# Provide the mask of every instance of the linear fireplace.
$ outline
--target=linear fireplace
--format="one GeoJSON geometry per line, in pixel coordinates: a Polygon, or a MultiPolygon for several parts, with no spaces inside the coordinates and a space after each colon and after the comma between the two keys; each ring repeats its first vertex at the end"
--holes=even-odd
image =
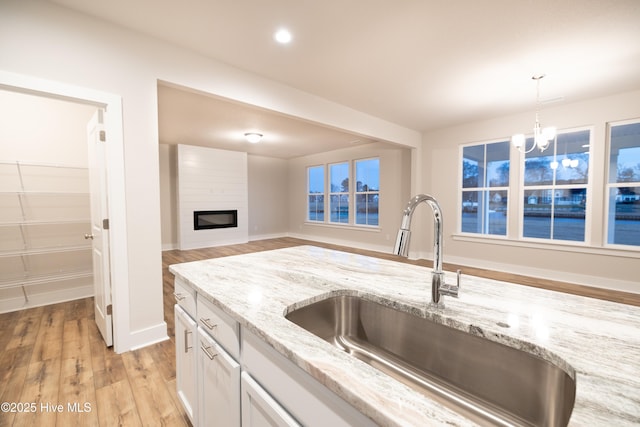
{"type": "Polygon", "coordinates": [[[193,211],[194,230],[228,228],[237,227],[237,210],[212,210],[208,211],[193,211]]]}

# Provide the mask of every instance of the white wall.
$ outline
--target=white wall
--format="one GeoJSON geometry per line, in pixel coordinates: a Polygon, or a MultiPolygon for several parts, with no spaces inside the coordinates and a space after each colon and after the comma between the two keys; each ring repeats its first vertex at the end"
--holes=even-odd
{"type": "MultiPolygon", "coordinates": [[[[640,292],[640,280],[638,275],[640,262],[640,252],[605,248],[604,228],[606,212],[605,188],[606,142],[607,122],[636,118],[640,118],[640,90],[623,94],[552,108],[545,108],[540,112],[543,125],[554,125],[561,129],[586,126],[593,126],[592,166],[592,201],[593,205],[591,227],[588,231],[592,241],[582,246],[555,244],[523,244],[514,240],[504,241],[454,238],[457,228],[456,214],[459,210],[458,187],[460,170],[459,159],[459,145],[474,142],[488,141],[503,138],[507,141],[511,134],[521,132],[532,127],[534,112],[472,123],[424,134],[423,170],[430,171],[425,178],[430,192],[440,201],[445,219],[444,230],[446,237],[444,251],[444,261],[457,262],[468,265],[507,271],[607,288],[636,292],[640,292]]],[[[428,250],[423,242],[421,250],[428,250]]]]}
{"type": "Polygon", "coordinates": [[[249,155],[248,160],[249,215],[249,240],[257,240],[285,236],[288,231],[288,203],[289,197],[288,190],[289,180],[287,160],[263,156],[249,155]]]}
{"type": "Polygon", "coordinates": [[[179,144],[177,148],[178,187],[177,196],[179,249],[184,250],[233,244],[246,243],[248,239],[248,199],[247,176],[247,153],[179,144]],[[194,211],[214,211],[217,210],[237,210],[237,227],[194,230],[194,211]]]}

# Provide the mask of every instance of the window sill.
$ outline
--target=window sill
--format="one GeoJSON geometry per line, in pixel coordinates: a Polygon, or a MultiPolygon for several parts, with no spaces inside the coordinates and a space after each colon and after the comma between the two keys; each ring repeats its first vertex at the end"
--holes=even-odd
{"type": "Polygon", "coordinates": [[[550,250],[578,253],[613,256],[640,259],[640,248],[624,246],[609,246],[603,247],[589,246],[583,243],[579,242],[574,243],[565,241],[551,241],[547,242],[530,239],[528,240],[516,240],[501,236],[491,236],[485,235],[479,236],[467,234],[452,234],[453,240],[487,244],[492,244],[516,247],[550,250]]]}
{"type": "Polygon", "coordinates": [[[379,226],[357,225],[321,222],[304,221],[304,226],[313,226],[329,228],[355,230],[359,231],[372,232],[380,232],[381,230],[379,226]]]}

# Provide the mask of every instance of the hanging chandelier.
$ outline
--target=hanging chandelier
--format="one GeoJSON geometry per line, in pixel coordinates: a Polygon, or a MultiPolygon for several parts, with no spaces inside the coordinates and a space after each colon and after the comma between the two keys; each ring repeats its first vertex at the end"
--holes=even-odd
{"type": "Polygon", "coordinates": [[[535,75],[531,78],[536,81],[536,103],[535,122],[533,130],[533,144],[530,149],[526,149],[526,138],[525,134],[514,134],[511,139],[512,144],[522,153],[529,153],[537,147],[541,152],[548,148],[551,141],[555,138],[556,132],[556,127],[548,127],[542,128],[539,121],[540,99],[540,93],[539,89],[540,85],[540,80],[545,77],[544,73],[539,75],[535,75]]]}

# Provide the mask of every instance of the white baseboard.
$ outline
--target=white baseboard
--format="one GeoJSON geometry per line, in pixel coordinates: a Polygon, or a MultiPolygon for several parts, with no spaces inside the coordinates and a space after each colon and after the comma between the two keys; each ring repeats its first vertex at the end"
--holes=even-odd
{"type": "Polygon", "coordinates": [[[127,347],[124,351],[131,351],[161,342],[169,339],[167,332],[167,325],[164,321],[151,327],[136,331],[131,331],[128,340],[129,345],[127,347]]]}
{"type": "Polygon", "coordinates": [[[251,235],[249,235],[249,241],[256,241],[272,239],[279,238],[288,237],[287,233],[274,233],[272,234],[251,235]]]}
{"type": "MultiPolygon", "coordinates": [[[[484,260],[480,260],[451,256],[448,258],[445,257],[444,262],[446,262],[489,270],[521,275],[544,279],[551,280],[592,287],[640,294],[640,287],[637,282],[620,280],[597,276],[538,268],[534,267],[493,262],[484,260]]],[[[464,275],[464,268],[462,272],[464,275]]]]}
{"type": "Polygon", "coordinates": [[[389,245],[377,245],[369,244],[347,240],[321,237],[314,235],[309,235],[294,233],[287,233],[287,237],[297,238],[302,240],[315,241],[322,243],[331,244],[359,249],[366,250],[388,254],[392,253],[393,247],[393,242],[389,245]]]}

